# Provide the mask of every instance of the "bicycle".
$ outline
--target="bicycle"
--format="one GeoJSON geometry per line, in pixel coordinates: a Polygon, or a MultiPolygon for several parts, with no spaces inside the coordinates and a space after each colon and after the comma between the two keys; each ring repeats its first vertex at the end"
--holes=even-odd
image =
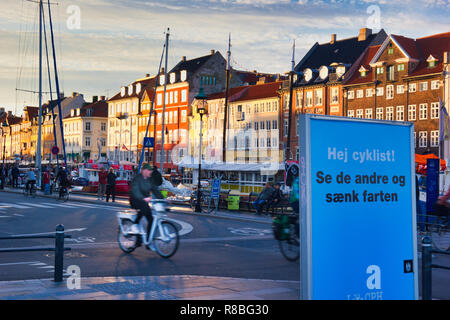
{"type": "Polygon", "coordinates": [[[424,236],[428,236],[431,238],[432,248],[442,251],[450,251],[450,220],[448,216],[421,215],[418,216],[427,218],[426,222],[419,223],[417,235],[418,235],[418,244],[420,247],[421,240],[424,236]]]}
{"type": "MultiPolygon", "coordinates": [[[[179,234],[175,224],[167,220],[166,208],[167,204],[166,200],[154,199],[150,201],[152,210],[153,220],[149,233],[146,231],[140,234],[133,234],[128,232],[133,224],[137,217],[137,212],[134,210],[130,210],[116,213],[119,225],[118,234],[118,243],[121,250],[127,254],[131,253],[142,244],[152,251],[156,251],[162,258],[169,258],[173,256],[178,249],[179,243],[179,234]]],[[[140,220],[139,226],[141,230],[145,230],[143,223],[144,218],[140,220]]]]}
{"type": "Polygon", "coordinates": [[[68,187],[64,187],[60,186],[61,187],[57,188],[57,200],[62,200],[60,201],[67,202],[69,200],[70,190],[68,187]]]}
{"type": "MultiPolygon", "coordinates": [[[[201,191],[200,189],[200,203],[201,211],[204,213],[208,213],[208,214],[216,210],[217,204],[218,199],[212,198],[210,192],[208,191],[201,191]]],[[[191,195],[190,204],[191,207],[194,211],[197,205],[198,191],[193,191],[191,195]]]]}
{"type": "Polygon", "coordinates": [[[300,248],[299,225],[299,219],[298,215],[294,214],[279,214],[274,217],[272,226],[275,239],[278,240],[280,250],[283,256],[289,261],[294,262],[298,260],[300,256],[300,248]]]}
{"type": "Polygon", "coordinates": [[[27,190],[26,186],[24,187],[23,192],[24,196],[26,197],[30,196],[34,198],[36,197],[37,188],[36,187],[34,183],[31,183],[29,188],[27,190]]]}

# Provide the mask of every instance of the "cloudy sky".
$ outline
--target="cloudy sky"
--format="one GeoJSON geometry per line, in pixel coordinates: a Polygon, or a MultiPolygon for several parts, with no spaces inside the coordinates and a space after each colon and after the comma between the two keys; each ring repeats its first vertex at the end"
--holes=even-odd
{"type": "MultiPolygon", "coordinates": [[[[169,70],[184,56],[192,58],[208,54],[211,49],[219,50],[225,57],[229,32],[232,37],[233,66],[239,69],[275,73],[286,72],[290,67],[292,43],[296,39],[296,61],[298,62],[315,42],[328,42],[333,32],[340,39],[356,36],[362,27],[370,27],[377,31],[383,27],[387,32],[415,38],[450,31],[450,0],[228,0],[54,0],[53,12],[58,61],[62,89],[67,95],[74,91],[83,93],[89,101],[92,95],[113,96],[121,87],[148,73],[155,74],[160,61],[165,30],[170,27],[169,70]]],[[[24,105],[37,105],[37,95],[19,92],[14,89],[37,90],[38,52],[38,4],[24,0],[0,0],[0,106],[21,113],[24,105]]],[[[49,91],[46,83],[43,91],[49,91]]],[[[47,94],[43,100],[50,99],[47,94]]]]}

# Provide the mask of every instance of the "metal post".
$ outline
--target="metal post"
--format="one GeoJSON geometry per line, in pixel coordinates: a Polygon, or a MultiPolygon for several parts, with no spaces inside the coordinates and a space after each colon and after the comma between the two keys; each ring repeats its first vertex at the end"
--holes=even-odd
{"type": "Polygon", "coordinates": [[[64,245],[64,226],[60,224],[56,227],[55,248],[55,262],[54,281],[57,282],[62,282],[63,280],[63,267],[64,245]]]}
{"type": "Polygon", "coordinates": [[[195,211],[196,212],[200,213],[201,211],[201,202],[200,204],[201,198],[201,173],[202,153],[202,130],[203,120],[202,122],[203,115],[204,114],[200,113],[200,131],[199,154],[198,181],[197,200],[195,211]]]}
{"type": "Polygon", "coordinates": [[[422,300],[432,300],[432,253],[431,240],[429,236],[425,236],[422,240],[422,300]]]}

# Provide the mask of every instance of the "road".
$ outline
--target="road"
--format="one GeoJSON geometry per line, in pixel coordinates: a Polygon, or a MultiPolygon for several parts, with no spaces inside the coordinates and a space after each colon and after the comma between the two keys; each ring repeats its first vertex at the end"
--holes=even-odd
{"type": "MultiPolygon", "coordinates": [[[[171,259],[164,259],[142,247],[131,254],[125,254],[117,246],[117,227],[116,212],[125,208],[115,207],[104,203],[94,204],[69,201],[65,203],[46,198],[26,198],[21,194],[0,193],[0,236],[26,235],[54,232],[56,225],[63,224],[73,238],[66,241],[73,250],[65,253],[64,266],[77,265],[81,268],[82,276],[88,277],[99,276],[122,276],[195,275],[280,280],[299,280],[299,264],[286,261],[279,251],[278,244],[273,238],[270,224],[194,216],[181,213],[170,213],[169,218],[174,220],[182,235],[179,250],[171,259]]],[[[45,278],[53,277],[53,252],[22,252],[20,253],[0,253],[0,281],[45,278]]],[[[46,246],[54,241],[50,239],[0,241],[0,248],[36,246],[46,246]]]]}

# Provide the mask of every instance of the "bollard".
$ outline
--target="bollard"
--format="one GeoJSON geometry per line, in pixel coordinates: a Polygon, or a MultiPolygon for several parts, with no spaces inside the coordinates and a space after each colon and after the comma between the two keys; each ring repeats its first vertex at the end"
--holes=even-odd
{"type": "Polygon", "coordinates": [[[62,282],[63,280],[63,267],[64,245],[64,226],[60,224],[56,227],[55,248],[55,262],[54,281],[57,282],[62,282]]]}
{"type": "Polygon", "coordinates": [[[422,240],[422,300],[432,300],[432,253],[431,240],[429,236],[425,236],[422,240]]]}

